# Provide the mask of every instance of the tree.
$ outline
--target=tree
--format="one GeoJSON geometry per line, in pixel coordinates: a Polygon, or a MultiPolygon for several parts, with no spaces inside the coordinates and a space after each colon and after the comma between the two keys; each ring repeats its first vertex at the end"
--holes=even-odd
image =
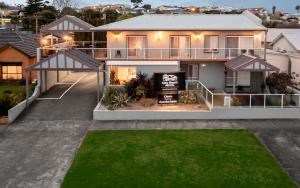
{"type": "Polygon", "coordinates": [[[59,17],[62,17],[66,15],[79,16],[79,14],[75,11],[77,10],[72,9],[74,8],[68,7],[64,7],[60,12],[59,17]]]}
{"type": "Polygon", "coordinates": [[[298,14],[300,10],[300,5],[297,5],[295,8],[297,11],[298,14]]]}
{"type": "Polygon", "coordinates": [[[297,85],[298,84],[294,81],[297,76],[295,73],[291,74],[283,73],[279,73],[275,72],[277,73],[273,73],[266,78],[266,84],[268,85],[271,92],[271,93],[275,93],[286,94],[288,93],[288,91],[287,87],[290,86],[292,87],[297,85]]]}
{"type": "Polygon", "coordinates": [[[30,15],[34,15],[38,12],[42,10],[44,8],[45,4],[44,0],[27,0],[26,5],[24,11],[25,9],[25,14],[30,15]]]}
{"type": "Polygon", "coordinates": [[[142,7],[147,10],[150,10],[152,8],[150,4],[144,4],[142,7]]]}
{"type": "Polygon", "coordinates": [[[128,14],[124,14],[119,16],[116,21],[119,21],[127,19],[132,18],[138,15],[135,14],[129,13],[128,14]]]}
{"type": "Polygon", "coordinates": [[[273,6],[272,9],[272,13],[275,14],[276,8],[276,6],[273,6]]]}
{"type": "Polygon", "coordinates": [[[54,7],[60,12],[66,7],[73,8],[75,7],[75,3],[74,0],[53,0],[52,2],[54,7]]]}
{"type": "Polygon", "coordinates": [[[144,1],[142,0],[131,0],[131,4],[132,2],[135,8],[138,7],[139,7],[139,5],[144,1]]]}
{"type": "Polygon", "coordinates": [[[5,8],[10,7],[4,2],[0,2],[0,8],[5,8]]]}

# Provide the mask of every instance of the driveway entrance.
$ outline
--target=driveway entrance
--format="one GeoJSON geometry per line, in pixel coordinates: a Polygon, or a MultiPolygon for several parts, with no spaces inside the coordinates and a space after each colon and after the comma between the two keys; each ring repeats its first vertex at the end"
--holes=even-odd
{"type": "MultiPolygon", "coordinates": [[[[30,121],[34,120],[43,121],[66,120],[92,120],[92,116],[93,110],[97,104],[96,73],[85,72],[83,73],[73,73],[66,77],[61,83],[54,86],[37,100],[30,105],[28,109],[19,117],[17,121],[30,121]]],[[[101,80],[100,83],[104,83],[101,80]]]]}

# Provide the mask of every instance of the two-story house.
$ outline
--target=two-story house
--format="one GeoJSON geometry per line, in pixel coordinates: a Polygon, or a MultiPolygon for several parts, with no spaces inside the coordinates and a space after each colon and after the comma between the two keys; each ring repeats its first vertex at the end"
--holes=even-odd
{"type": "MultiPolygon", "coordinates": [[[[267,30],[262,24],[260,19],[248,11],[246,11],[241,14],[221,15],[207,15],[203,14],[191,15],[145,15],[101,26],[90,29],[95,32],[100,31],[107,31],[107,49],[94,49],[94,56],[98,59],[102,59],[106,61],[106,68],[108,72],[114,71],[121,84],[135,77],[139,72],[148,74],[148,77],[157,72],[185,71],[187,79],[192,80],[199,80],[211,89],[224,90],[225,86],[233,81],[225,81],[231,78],[230,74],[225,65],[227,61],[239,56],[244,55],[251,58],[241,58],[249,61],[259,57],[264,58],[265,52],[265,47],[261,45],[265,39],[267,30]]],[[[238,84],[246,86],[250,84],[251,80],[257,76],[254,71],[238,71],[235,82],[238,84]]]]}

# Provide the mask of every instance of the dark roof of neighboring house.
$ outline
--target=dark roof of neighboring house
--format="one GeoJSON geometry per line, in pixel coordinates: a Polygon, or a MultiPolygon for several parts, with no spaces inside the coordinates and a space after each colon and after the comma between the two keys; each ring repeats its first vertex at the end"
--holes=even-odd
{"type": "Polygon", "coordinates": [[[265,60],[258,57],[247,55],[242,55],[228,61],[224,64],[225,66],[233,71],[278,71],[280,70],[276,67],[266,62],[265,60]]]}
{"type": "Polygon", "coordinates": [[[35,57],[36,55],[36,50],[39,46],[39,43],[36,37],[36,35],[26,35],[21,33],[8,31],[3,31],[5,32],[0,32],[0,49],[10,46],[20,51],[26,55],[31,57],[35,57]]]}

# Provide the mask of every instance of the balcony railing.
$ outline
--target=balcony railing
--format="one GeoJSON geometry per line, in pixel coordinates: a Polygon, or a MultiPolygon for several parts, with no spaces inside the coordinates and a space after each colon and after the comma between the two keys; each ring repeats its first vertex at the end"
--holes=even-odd
{"type": "MultiPolygon", "coordinates": [[[[76,48],[92,56],[97,59],[104,60],[226,60],[231,59],[240,55],[245,54],[251,55],[259,57],[263,57],[264,53],[264,49],[260,48],[256,49],[250,49],[228,48],[211,49],[205,48],[190,48],[186,49],[178,48],[145,48],[141,49],[121,48],[76,48]]],[[[67,48],[43,48],[43,55],[46,56],[54,52],[67,48]]]]}

